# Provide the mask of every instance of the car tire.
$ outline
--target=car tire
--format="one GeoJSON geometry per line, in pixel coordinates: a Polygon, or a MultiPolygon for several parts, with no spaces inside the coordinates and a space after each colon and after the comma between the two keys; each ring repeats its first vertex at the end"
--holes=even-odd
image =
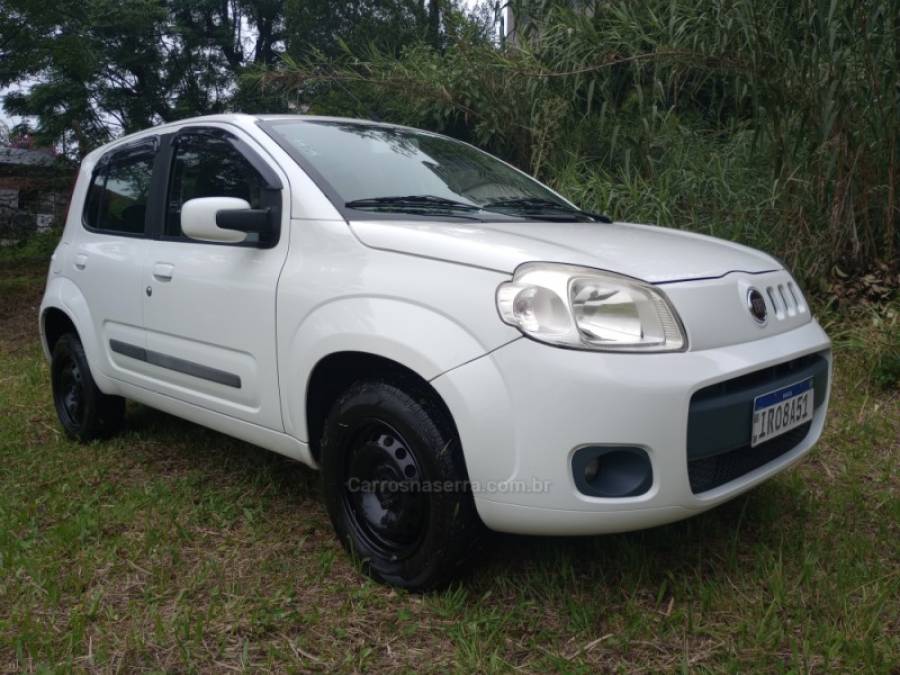
{"type": "Polygon", "coordinates": [[[360,562],[365,572],[380,582],[421,593],[444,586],[461,574],[484,530],[476,512],[458,438],[448,414],[435,400],[435,395],[414,382],[361,381],[351,386],[335,403],[325,423],[321,446],[321,463],[324,498],[332,523],[344,547],[360,562]]]}
{"type": "Polygon", "coordinates": [[[112,434],[120,428],[124,418],[125,401],[122,397],[105,395],[96,387],[80,340],[75,334],[67,333],[59,338],[53,348],[51,362],[51,379],[54,403],[60,422],[68,436],[80,442],[86,442],[112,434]]]}

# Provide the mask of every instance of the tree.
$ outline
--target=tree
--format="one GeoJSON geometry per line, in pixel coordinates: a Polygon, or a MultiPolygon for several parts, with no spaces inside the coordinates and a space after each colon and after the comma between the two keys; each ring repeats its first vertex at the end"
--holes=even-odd
{"type": "Polygon", "coordinates": [[[438,0],[431,0],[426,4],[425,0],[286,0],[285,11],[287,52],[295,60],[305,60],[314,55],[337,57],[344,53],[344,47],[350,45],[357,51],[371,45],[384,52],[399,54],[402,47],[426,39],[434,46],[439,46],[441,39],[440,29],[442,14],[442,3],[438,0]]]}
{"type": "Polygon", "coordinates": [[[68,155],[81,156],[113,135],[188,116],[224,111],[237,100],[245,109],[259,106],[258,92],[240,89],[238,77],[249,68],[274,65],[279,59],[283,37],[282,3],[276,0],[56,0],[53,4],[36,0],[0,0],[0,88],[18,83],[27,89],[6,95],[4,106],[10,113],[37,118],[35,133],[41,143],[61,146],[68,155]]]}
{"type": "Polygon", "coordinates": [[[316,55],[339,56],[349,44],[358,52],[369,46],[398,55],[404,46],[423,41],[441,50],[453,4],[447,0],[133,0],[0,0],[0,88],[18,84],[17,91],[7,94],[2,104],[11,113],[36,119],[34,133],[37,143],[56,146],[69,156],[79,157],[113,136],[184,117],[230,110],[277,112],[286,108],[285,102],[254,85],[245,75],[279,65],[285,46],[294,59],[304,61],[316,55]]]}

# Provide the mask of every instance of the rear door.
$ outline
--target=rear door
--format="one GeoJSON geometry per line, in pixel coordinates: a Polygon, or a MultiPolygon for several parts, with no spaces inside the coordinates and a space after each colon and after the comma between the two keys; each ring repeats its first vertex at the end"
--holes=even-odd
{"type": "Polygon", "coordinates": [[[276,287],[288,246],[289,203],[286,176],[254,141],[237,128],[211,127],[188,127],[174,135],[164,137],[161,150],[166,178],[165,211],[156,224],[156,237],[145,249],[143,312],[146,335],[146,361],[143,367],[157,392],[275,430],[283,430],[277,374],[275,320],[276,287]],[[275,211],[276,234],[264,242],[252,233],[247,241],[237,244],[199,242],[186,238],[181,231],[181,208],[188,200],[202,197],[235,197],[247,200],[252,208],[267,208],[275,211]]]}
{"type": "Polygon", "coordinates": [[[148,233],[148,204],[152,202],[152,176],[159,143],[157,137],[150,137],[114,149],[102,157],[94,169],[82,213],[82,230],[73,241],[74,249],[68,259],[70,269],[66,272],[86,297],[103,358],[98,367],[109,376],[131,383],[140,383],[144,378],[135,368],[136,362],[115,348],[122,343],[142,347],[145,340],[143,326],[143,290],[141,269],[148,233]]]}

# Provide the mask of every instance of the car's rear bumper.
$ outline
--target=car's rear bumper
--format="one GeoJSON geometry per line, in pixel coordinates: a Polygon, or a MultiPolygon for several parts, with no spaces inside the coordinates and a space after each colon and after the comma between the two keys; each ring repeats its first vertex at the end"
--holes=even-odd
{"type": "MultiPolygon", "coordinates": [[[[521,338],[487,355],[444,374],[432,381],[451,409],[459,431],[478,510],[486,525],[496,530],[536,534],[588,534],[642,529],[684,518],[731,499],[800,459],[819,438],[825,421],[831,377],[830,342],[816,321],[779,335],[729,347],[669,354],[613,354],[560,349],[521,338]],[[771,367],[791,362],[809,363],[800,357],[819,353],[825,367],[820,369],[815,413],[806,430],[781,448],[769,447],[764,463],[756,467],[745,453],[766,452],[766,447],[727,447],[738,460],[738,475],[720,474],[720,484],[694,492],[689,473],[688,425],[693,395],[713,385],[771,368],[773,390],[792,373],[771,367]],[[572,454],[585,447],[624,446],[647,454],[653,477],[635,496],[605,497],[586,495],[575,483],[572,454]]],[[[748,397],[769,386],[768,381],[745,377],[740,381],[758,385],[743,388],[748,397]]],[[[697,445],[698,430],[691,429],[692,445],[697,445]]],[[[704,446],[703,457],[717,454],[704,446]]],[[[744,434],[743,423],[731,422],[744,434]]]]}

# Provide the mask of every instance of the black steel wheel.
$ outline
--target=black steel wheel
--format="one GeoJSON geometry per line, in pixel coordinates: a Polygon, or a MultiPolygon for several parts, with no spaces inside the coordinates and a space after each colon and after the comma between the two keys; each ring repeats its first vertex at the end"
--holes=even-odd
{"type": "Polygon", "coordinates": [[[96,387],[80,341],[75,334],[67,334],[60,337],[54,346],[51,362],[51,380],[54,404],[61,424],[68,436],[83,442],[114,432],[119,428],[124,416],[125,401],[121,397],[105,395],[96,387]]]}
{"type": "Polygon", "coordinates": [[[414,552],[427,528],[427,499],[421,490],[421,470],[408,441],[392,427],[382,420],[374,418],[362,424],[355,437],[347,442],[346,479],[347,488],[342,493],[343,507],[359,533],[372,548],[389,557],[402,558],[414,552]]]}
{"type": "Polygon", "coordinates": [[[451,421],[429,392],[381,381],[355,383],[335,404],[326,422],[321,449],[323,491],[331,520],[344,546],[358,558],[366,572],[382,582],[416,591],[424,591],[445,585],[460,573],[482,528],[476,514],[458,440],[451,421]]]}
{"type": "Polygon", "coordinates": [[[71,352],[62,354],[59,367],[58,388],[58,395],[60,399],[60,412],[65,418],[65,426],[79,426],[83,424],[85,408],[84,403],[84,382],[81,369],[71,352]]]}

